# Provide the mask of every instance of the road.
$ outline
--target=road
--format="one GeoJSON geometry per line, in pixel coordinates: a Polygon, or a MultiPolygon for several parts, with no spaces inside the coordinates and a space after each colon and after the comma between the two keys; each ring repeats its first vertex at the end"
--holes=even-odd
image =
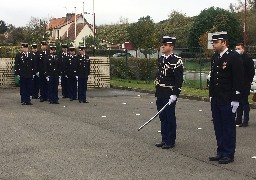
{"type": "Polygon", "coordinates": [[[92,180],[134,180],[140,179],[151,180],[183,179],[198,180],[213,179],[244,180],[256,179],[256,159],[252,158],[256,153],[256,109],[251,110],[251,119],[249,127],[245,128],[237,127],[237,148],[234,162],[226,165],[220,165],[215,162],[209,162],[207,157],[215,155],[216,144],[211,117],[209,102],[184,99],[179,99],[176,110],[177,120],[177,139],[175,148],[167,150],[160,149],[153,145],[161,139],[159,131],[160,123],[158,117],[140,131],[137,129],[156,113],[155,98],[153,94],[142,93],[131,91],[111,89],[93,89],[88,91],[89,104],[83,104],[65,99],[60,99],[60,104],[56,105],[33,100],[33,106],[21,106],[18,88],[12,89],[0,89],[0,180],[67,180],[71,179],[92,180]]]}

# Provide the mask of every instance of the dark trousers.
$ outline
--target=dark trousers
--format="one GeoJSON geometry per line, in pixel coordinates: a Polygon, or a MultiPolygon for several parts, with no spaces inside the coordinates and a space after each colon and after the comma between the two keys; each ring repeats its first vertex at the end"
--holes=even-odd
{"type": "Polygon", "coordinates": [[[49,99],[50,102],[57,102],[59,100],[58,95],[58,90],[59,80],[58,76],[56,77],[49,77],[48,87],[49,99]]]}
{"type": "MultiPolygon", "coordinates": [[[[175,111],[176,101],[169,105],[159,114],[159,116],[161,123],[161,128],[162,142],[166,144],[167,145],[173,145],[175,144],[176,136],[176,120],[175,111]]],[[[158,112],[169,100],[169,98],[157,98],[156,103],[158,112]]]]}
{"type": "Polygon", "coordinates": [[[32,85],[32,94],[31,92],[32,97],[37,98],[39,97],[40,81],[40,80],[38,76],[36,76],[33,78],[32,85]]]}
{"type": "Polygon", "coordinates": [[[68,86],[69,94],[69,98],[73,100],[77,99],[77,81],[76,77],[68,77],[68,86]]]}
{"type": "Polygon", "coordinates": [[[243,96],[241,99],[240,103],[239,101],[239,106],[237,110],[237,115],[236,119],[237,121],[242,123],[242,116],[244,115],[244,121],[243,121],[244,123],[248,123],[249,119],[249,114],[250,108],[248,100],[248,96],[243,96]]]}
{"type": "Polygon", "coordinates": [[[213,99],[211,104],[213,121],[214,126],[215,134],[217,142],[217,155],[224,157],[234,158],[235,151],[236,145],[236,134],[235,117],[235,113],[232,113],[231,103],[224,105],[217,105],[213,99]]]}
{"type": "Polygon", "coordinates": [[[61,80],[62,92],[62,96],[66,98],[68,98],[69,93],[67,92],[69,92],[68,89],[68,82],[66,81],[68,81],[67,77],[63,76],[61,76],[61,80]]]}
{"type": "Polygon", "coordinates": [[[21,99],[21,103],[29,103],[31,101],[30,97],[32,86],[32,77],[30,78],[26,78],[20,77],[20,89],[21,99]]]}
{"type": "Polygon", "coordinates": [[[86,101],[86,97],[87,85],[87,80],[89,79],[85,78],[80,78],[79,76],[78,81],[78,100],[81,101],[86,101]]]}
{"type": "Polygon", "coordinates": [[[48,89],[47,85],[48,85],[46,78],[46,76],[41,73],[40,74],[40,78],[39,76],[40,80],[40,99],[42,99],[46,101],[47,99],[48,101],[48,89]]]}

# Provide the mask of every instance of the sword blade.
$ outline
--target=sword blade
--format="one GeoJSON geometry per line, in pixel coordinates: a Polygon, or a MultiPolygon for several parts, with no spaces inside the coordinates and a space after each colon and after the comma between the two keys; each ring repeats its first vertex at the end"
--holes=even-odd
{"type": "Polygon", "coordinates": [[[138,131],[139,131],[145,126],[158,116],[169,104],[169,102],[165,104],[166,105],[162,107],[164,108],[162,108],[151,118],[145,123],[141,126],[139,127],[138,131]]]}

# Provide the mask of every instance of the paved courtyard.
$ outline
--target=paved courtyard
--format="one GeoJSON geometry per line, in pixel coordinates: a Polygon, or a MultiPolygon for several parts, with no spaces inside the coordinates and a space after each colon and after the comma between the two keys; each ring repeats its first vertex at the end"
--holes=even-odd
{"type": "Polygon", "coordinates": [[[68,179],[95,180],[105,180],[114,179],[118,180],[137,179],[153,180],[194,179],[229,179],[245,180],[256,179],[256,109],[251,110],[251,118],[249,128],[237,128],[237,148],[234,162],[227,165],[220,165],[215,162],[208,162],[208,156],[215,155],[216,144],[211,117],[210,106],[209,102],[198,101],[186,99],[179,99],[176,110],[177,118],[177,139],[175,148],[170,150],[162,150],[153,145],[161,139],[159,131],[160,125],[158,117],[140,131],[137,129],[156,113],[155,98],[153,94],[142,93],[131,91],[111,89],[92,89],[88,91],[88,98],[89,104],[84,104],[60,98],[60,104],[56,105],[32,100],[33,106],[22,106],[20,102],[19,89],[0,89],[0,180],[64,180],[68,179]]]}

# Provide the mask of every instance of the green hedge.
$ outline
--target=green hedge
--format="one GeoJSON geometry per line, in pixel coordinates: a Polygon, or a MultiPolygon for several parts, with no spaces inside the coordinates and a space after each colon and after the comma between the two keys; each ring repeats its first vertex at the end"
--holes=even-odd
{"type": "Polygon", "coordinates": [[[141,80],[154,80],[157,70],[157,59],[151,59],[139,58],[131,57],[126,60],[126,58],[121,57],[119,58],[110,58],[110,62],[111,66],[110,67],[111,77],[122,78],[122,79],[141,80]]]}
{"type": "Polygon", "coordinates": [[[20,46],[0,46],[0,58],[14,58],[16,54],[20,49],[20,46]]]}

